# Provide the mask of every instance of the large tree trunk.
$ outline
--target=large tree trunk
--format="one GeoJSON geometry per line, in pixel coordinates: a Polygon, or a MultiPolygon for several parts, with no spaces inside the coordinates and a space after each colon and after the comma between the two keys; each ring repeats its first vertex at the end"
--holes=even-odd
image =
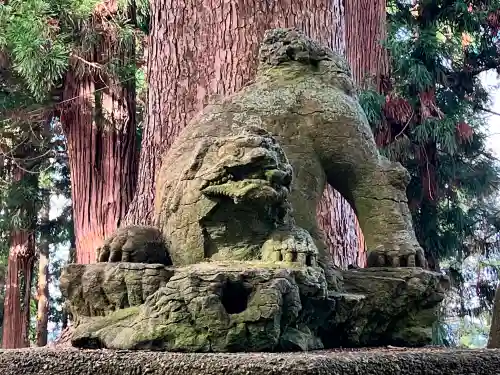
{"type": "MultiPolygon", "coordinates": [[[[342,0],[287,0],[271,1],[217,0],[152,0],[151,5],[151,32],[148,47],[148,115],[143,135],[139,165],[139,179],[135,195],[126,219],[131,224],[152,224],[155,178],[160,166],[161,156],[171,145],[177,135],[190,119],[208,103],[211,96],[223,96],[233,93],[252,80],[256,72],[258,46],[265,30],[274,27],[298,27],[317,40],[343,52],[344,46],[342,0]]],[[[360,240],[353,238],[337,240],[340,236],[355,235],[353,214],[340,220],[341,213],[335,209],[340,198],[329,189],[319,208],[320,226],[325,229],[326,240],[331,250],[345,254],[358,251],[360,240]]],[[[347,203],[341,198],[342,212],[351,210],[347,203]]],[[[341,263],[345,263],[348,256],[340,256],[341,263]]]]}
{"type": "MultiPolygon", "coordinates": [[[[16,348],[29,347],[29,332],[31,292],[32,274],[35,257],[34,238],[33,228],[13,228],[11,235],[11,244],[9,253],[4,304],[2,344],[2,349],[11,349],[16,348]]],[[[13,168],[13,177],[14,181],[19,181],[24,178],[24,172],[15,165],[13,168]]],[[[29,201],[22,214],[30,218],[35,215],[34,210],[29,201]]]]}
{"type": "MultiPolygon", "coordinates": [[[[38,265],[37,306],[36,337],[36,345],[41,347],[47,345],[49,306],[49,286],[48,282],[49,276],[49,243],[45,231],[40,232],[40,242],[38,248],[39,260],[38,265]]],[[[42,227],[47,224],[49,220],[50,202],[50,197],[48,194],[44,199],[44,203],[41,209],[40,216],[42,227]]]]}
{"type": "Polygon", "coordinates": [[[346,39],[346,56],[350,64],[355,82],[363,89],[369,88],[374,89],[380,93],[384,93],[385,89],[384,84],[389,76],[389,63],[387,49],[383,47],[382,42],[386,39],[387,33],[386,8],[386,0],[350,0],[345,2],[345,15],[346,23],[345,27],[346,39]]]}
{"type": "MultiPolygon", "coordinates": [[[[136,143],[136,134],[135,81],[131,79],[121,83],[115,78],[109,77],[100,67],[116,57],[118,47],[113,39],[113,27],[109,23],[105,32],[103,26],[106,21],[105,12],[116,12],[116,1],[107,1],[105,10],[98,8],[95,12],[102,12],[91,20],[92,26],[102,32],[102,39],[93,51],[87,51],[85,57],[74,55],[72,69],[65,78],[64,100],[66,105],[63,112],[62,119],[68,146],[74,221],[75,227],[77,263],[89,263],[95,261],[95,249],[102,244],[103,239],[117,228],[126,214],[134,193],[137,173],[138,149],[136,143]],[[76,74],[76,70],[84,70],[83,74],[76,74]]],[[[120,60],[131,62],[134,51],[121,51],[120,60]]]]}
{"type": "Polygon", "coordinates": [[[330,248],[334,264],[343,268],[350,266],[364,267],[366,262],[364,238],[355,214],[348,202],[335,190],[328,185],[318,208],[318,217],[319,223],[325,234],[326,241],[330,248]]]}
{"type": "Polygon", "coordinates": [[[493,310],[489,338],[487,348],[500,348],[500,288],[498,286],[495,294],[493,310]]]}

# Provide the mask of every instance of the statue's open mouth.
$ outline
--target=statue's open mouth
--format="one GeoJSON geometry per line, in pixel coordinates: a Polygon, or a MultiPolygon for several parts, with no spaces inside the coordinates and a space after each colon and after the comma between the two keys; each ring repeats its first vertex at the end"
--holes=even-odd
{"type": "Polygon", "coordinates": [[[224,174],[216,179],[208,181],[202,189],[202,191],[205,195],[215,197],[228,197],[236,202],[242,200],[255,200],[278,201],[285,199],[289,191],[292,177],[291,173],[282,170],[271,164],[266,166],[259,165],[252,167],[247,165],[229,168],[227,168],[224,174]]]}

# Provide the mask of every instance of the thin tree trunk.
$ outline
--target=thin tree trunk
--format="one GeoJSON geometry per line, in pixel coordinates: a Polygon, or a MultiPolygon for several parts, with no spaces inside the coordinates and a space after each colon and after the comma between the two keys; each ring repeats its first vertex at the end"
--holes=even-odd
{"type": "Polygon", "coordinates": [[[13,233],[11,240],[11,249],[9,254],[5,297],[4,303],[2,344],[2,348],[5,349],[28,347],[27,342],[21,334],[22,327],[21,316],[21,307],[19,285],[18,277],[19,269],[19,263],[16,255],[14,252],[17,247],[22,245],[23,240],[20,235],[13,233]]]}
{"type": "MultiPolygon", "coordinates": [[[[128,224],[151,224],[153,220],[154,185],[162,154],[169,148],[179,132],[197,112],[203,109],[212,96],[224,96],[235,92],[252,80],[256,72],[258,47],[266,29],[277,27],[297,27],[312,37],[342,52],[344,47],[342,0],[281,0],[277,1],[215,0],[152,0],[151,5],[151,31],[148,46],[148,115],[143,134],[139,167],[139,178],[136,192],[126,219],[128,224]]],[[[341,245],[334,239],[338,237],[337,230],[355,235],[355,225],[352,219],[339,220],[339,213],[335,212],[337,197],[330,188],[318,209],[320,216],[320,225],[325,231],[326,240],[331,250],[346,253],[357,252],[358,244],[352,250],[347,246],[358,242],[354,239],[345,240],[341,245]],[[336,219],[343,225],[332,225],[336,219]]],[[[346,202],[342,200],[344,211],[350,210],[346,202]]]]}
{"type": "MultiPolygon", "coordinates": [[[[5,293],[2,344],[2,349],[11,349],[16,348],[29,347],[29,332],[31,291],[32,273],[35,258],[33,230],[21,228],[13,228],[11,235],[11,244],[9,253],[5,293]]],[[[13,170],[13,177],[14,181],[20,181],[24,176],[24,172],[14,165],[13,170]]],[[[35,215],[29,206],[23,214],[28,215],[35,215]]]]}
{"type": "Polygon", "coordinates": [[[2,340],[3,334],[4,311],[4,306],[5,294],[4,296],[5,291],[6,279],[7,265],[1,265],[0,268],[0,340],[2,340]]]}
{"type": "MultiPolygon", "coordinates": [[[[67,264],[75,263],[76,261],[76,240],[73,232],[70,236],[70,247],[68,255],[67,264]]],[[[69,327],[70,321],[70,314],[66,306],[64,305],[63,304],[63,309],[62,324],[61,331],[65,331],[69,327]]]]}
{"type": "MultiPolygon", "coordinates": [[[[72,326],[70,326],[70,315],[66,305],[63,303],[63,307],[61,323],[61,330],[59,334],[54,343],[57,346],[71,346],[70,342],[71,338],[72,330],[72,326]]],[[[76,259],[76,255],[75,240],[74,233],[70,233],[70,247],[67,262],[67,264],[75,263],[76,259]]]]}
{"type": "MultiPolygon", "coordinates": [[[[48,327],[49,303],[49,286],[48,282],[49,276],[49,244],[46,233],[43,230],[40,234],[40,242],[38,247],[39,251],[38,272],[37,299],[38,303],[37,310],[36,335],[36,345],[41,347],[47,345],[48,327]]],[[[47,194],[44,198],[44,203],[40,213],[40,218],[42,225],[47,224],[49,220],[50,202],[50,196],[47,194]]]]}
{"type": "MultiPolygon", "coordinates": [[[[66,105],[62,117],[68,148],[76,242],[77,263],[89,263],[95,261],[95,249],[102,244],[105,237],[113,232],[120,224],[127,211],[135,190],[138,153],[136,142],[135,99],[135,79],[128,79],[125,83],[109,77],[102,70],[85,67],[86,71],[83,75],[76,75],[76,64],[88,65],[88,62],[103,65],[115,57],[117,48],[112,35],[104,33],[101,43],[86,55],[87,64],[75,59],[73,69],[67,75],[65,80],[64,99],[66,105]]],[[[133,50],[121,52],[121,61],[131,61],[134,54],[133,50]]],[[[106,20],[100,15],[91,21],[96,28],[101,27],[106,20]]],[[[105,12],[116,12],[115,1],[107,1],[105,12]]],[[[99,12],[105,11],[98,7],[99,12]]]]}
{"type": "Polygon", "coordinates": [[[500,348],[500,287],[497,287],[496,293],[495,293],[493,310],[489,338],[487,346],[489,348],[500,348]]]}

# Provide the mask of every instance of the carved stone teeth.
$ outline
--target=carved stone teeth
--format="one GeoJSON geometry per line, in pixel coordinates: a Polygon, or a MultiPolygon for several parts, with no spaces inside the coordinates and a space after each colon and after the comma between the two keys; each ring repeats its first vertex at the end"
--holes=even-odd
{"type": "Polygon", "coordinates": [[[211,190],[211,194],[213,195],[226,196],[232,198],[232,195],[228,193],[225,189],[220,187],[215,184],[214,184],[212,189],[211,190]]]}

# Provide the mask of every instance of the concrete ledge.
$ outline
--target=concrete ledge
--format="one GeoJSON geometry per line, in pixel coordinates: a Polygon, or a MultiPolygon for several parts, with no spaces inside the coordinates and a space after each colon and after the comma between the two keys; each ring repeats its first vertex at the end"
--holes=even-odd
{"type": "Polygon", "coordinates": [[[360,375],[428,375],[448,374],[453,375],[491,375],[500,374],[500,350],[448,350],[429,348],[415,350],[399,349],[380,349],[353,351],[326,351],[303,353],[275,353],[199,354],[186,354],[159,352],[136,352],[126,351],[37,348],[38,349],[6,350],[0,351],[0,375],[140,375],[144,374],[153,375],[275,375],[283,374],[290,375],[335,375],[339,374],[360,375]]]}

